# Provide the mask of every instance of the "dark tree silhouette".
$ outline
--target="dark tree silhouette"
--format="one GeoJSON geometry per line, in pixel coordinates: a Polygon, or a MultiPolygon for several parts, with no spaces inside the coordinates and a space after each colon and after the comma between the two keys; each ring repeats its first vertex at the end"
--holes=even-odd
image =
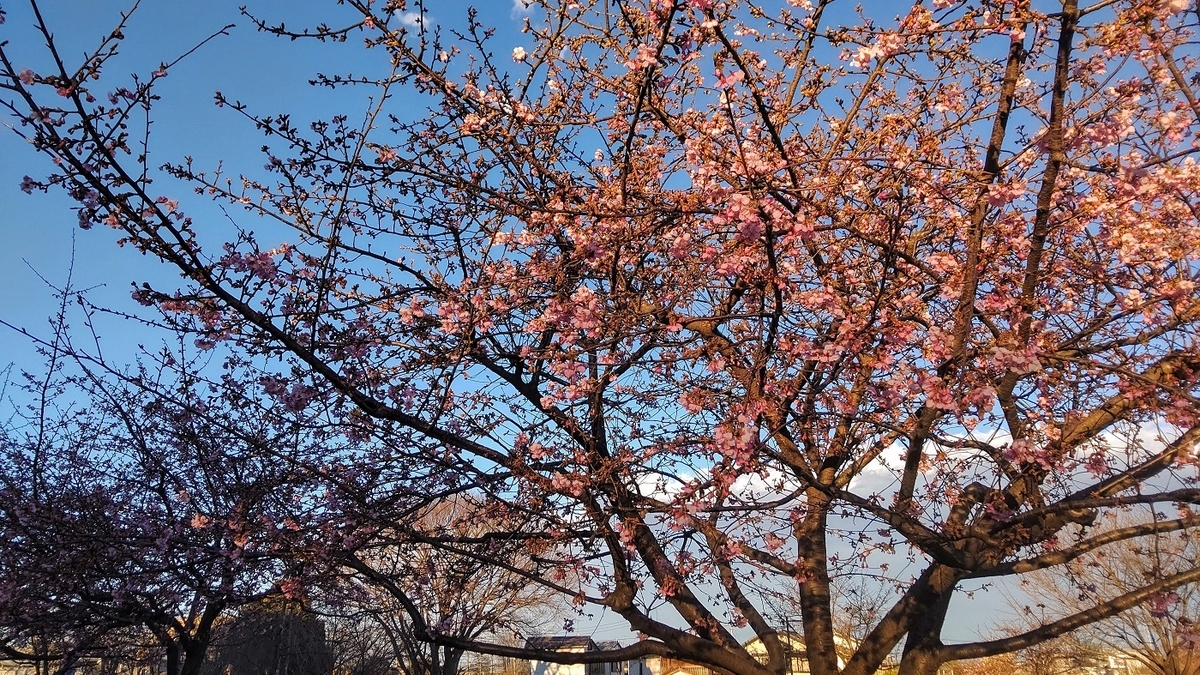
{"type": "Polygon", "coordinates": [[[276,597],[271,597],[244,607],[216,628],[213,644],[213,654],[201,670],[202,675],[328,675],[333,671],[334,654],[327,641],[324,621],[317,615],[306,610],[299,601],[276,597]]]}

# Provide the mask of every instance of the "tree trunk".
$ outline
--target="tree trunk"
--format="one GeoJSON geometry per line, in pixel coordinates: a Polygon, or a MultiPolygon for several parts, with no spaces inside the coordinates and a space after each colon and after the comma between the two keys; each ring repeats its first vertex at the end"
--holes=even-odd
{"type": "Polygon", "coordinates": [[[934,572],[934,584],[931,585],[927,603],[923,603],[928,609],[918,615],[909,632],[899,670],[899,675],[935,675],[944,660],[941,635],[950,601],[959,576],[945,567],[934,572]]]}
{"type": "Polygon", "coordinates": [[[940,566],[934,565],[926,569],[913,583],[901,599],[885,614],[883,618],[858,646],[855,653],[846,665],[845,675],[871,675],[879,669],[898,643],[906,636],[915,620],[924,610],[936,593],[933,589],[942,588],[953,579],[952,575],[947,579],[946,570],[940,566]]]}
{"type": "Polygon", "coordinates": [[[177,640],[168,640],[165,645],[166,651],[166,658],[165,675],[180,675],[181,662],[180,657],[180,646],[177,640]]]}
{"type": "Polygon", "coordinates": [[[921,648],[905,653],[900,664],[899,675],[937,675],[939,669],[943,662],[940,651],[935,649],[929,650],[921,648]]]}
{"type": "Polygon", "coordinates": [[[828,555],[826,542],[827,496],[816,490],[810,490],[808,497],[809,512],[803,521],[796,526],[796,539],[798,543],[798,557],[803,561],[805,578],[799,585],[804,638],[810,670],[813,675],[836,675],[838,671],[838,658],[835,647],[831,610],[830,581],[828,574],[828,555]]]}
{"type": "Polygon", "coordinates": [[[461,659],[463,655],[463,650],[448,647],[444,647],[440,668],[435,675],[457,675],[461,659]]]}
{"type": "Polygon", "coordinates": [[[224,603],[214,602],[206,606],[197,623],[194,632],[189,636],[185,634],[177,641],[182,647],[183,662],[178,675],[198,675],[200,669],[204,662],[208,646],[211,640],[213,624],[224,608],[224,603]]]}
{"type": "Polygon", "coordinates": [[[180,671],[180,675],[198,675],[200,669],[203,664],[206,650],[207,642],[194,641],[190,641],[183,649],[183,662],[180,671]]]}

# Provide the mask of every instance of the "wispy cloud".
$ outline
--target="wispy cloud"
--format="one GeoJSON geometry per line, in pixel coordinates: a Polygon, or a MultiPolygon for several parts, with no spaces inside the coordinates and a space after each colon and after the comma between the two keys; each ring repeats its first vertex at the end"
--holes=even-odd
{"type": "Polygon", "coordinates": [[[529,14],[533,4],[532,0],[512,0],[512,14],[515,16],[524,16],[529,14]]]}
{"type": "Polygon", "coordinates": [[[428,19],[421,12],[415,11],[408,11],[399,15],[399,20],[403,25],[411,27],[419,27],[424,26],[428,23],[428,19]]]}

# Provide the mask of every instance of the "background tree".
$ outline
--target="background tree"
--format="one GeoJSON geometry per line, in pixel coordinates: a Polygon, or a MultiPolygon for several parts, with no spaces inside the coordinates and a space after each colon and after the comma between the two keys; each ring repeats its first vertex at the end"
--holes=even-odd
{"type": "Polygon", "coordinates": [[[6,418],[0,430],[0,576],[0,647],[9,658],[46,665],[47,672],[68,673],[82,661],[114,660],[134,652],[165,665],[166,675],[198,674],[219,617],[290,582],[300,563],[280,557],[278,545],[304,517],[312,480],[301,464],[305,448],[297,427],[263,411],[243,382],[204,382],[194,374],[200,369],[180,343],[149,354],[134,368],[119,372],[71,341],[66,308],[77,302],[86,308],[85,296],[66,290],[49,340],[40,343],[48,365],[6,389],[6,418]]]}
{"type": "Polygon", "coordinates": [[[458,675],[468,651],[460,644],[440,644],[430,639],[433,635],[448,636],[467,644],[485,638],[499,643],[505,635],[517,636],[516,644],[523,644],[526,637],[558,628],[553,623],[562,619],[557,595],[529,578],[537,568],[523,543],[506,541],[507,533],[472,495],[453,495],[418,510],[403,528],[400,523],[365,542],[348,558],[354,572],[342,587],[333,589],[325,601],[339,611],[361,613],[374,630],[382,631],[391,646],[391,663],[405,675],[458,675]],[[413,620],[410,610],[419,613],[420,623],[413,620]]]}
{"type": "MultiPolygon", "coordinates": [[[[312,551],[358,565],[357,548],[391,527],[413,496],[471,491],[539,565],[526,578],[587,605],[609,609],[649,638],[615,654],[542,654],[544,660],[606,660],[651,654],[676,655],[737,675],[780,675],[789,664],[777,627],[762,610],[764,589],[798,578],[804,638],[814,673],[838,672],[830,579],[851,567],[888,574],[893,551],[912,556],[914,569],[892,576],[903,592],[859,644],[843,672],[867,675],[903,642],[902,673],[934,673],[942,663],[1028,648],[1200,580],[1195,566],[1154,580],[1020,636],[946,645],[946,613],[961,584],[1055,567],[1109,545],[1200,524],[1194,515],[1144,522],[1101,535],[1074,528],[1115,507],[1193,503],[1200,371],[1196,195],[1195,15],[1184,0],[1074,1],[948,0],[852,10],[838,1],[595,0],[534,3],[524,43],[496,45],[472,12],[460,23],[403,22],[404,2],[348,2],[322,26],[301,30],[260,21],[261,28],[288,38],[363,39],[389,70],[378,77],[319,76],[318,84],[376,87],[361,123],[344,116],[303,122],[217,97],[268,135],[265,171],[236,176],[183,161],[166,171],[249,213],[235,224],[193,221],[178,200],[157,192],[147,152],[132,150],[131,115],[152,107],[161,67],[134,82],[112,82],[103,70],[122,33],[76,64],[63,62],[44,21],[37,26],[58,64],[45,73],[23,68],[9,47],[0,51],[0,82],[17,131],[55,162],[49,176],[24,182],[29,192],[60,185],[78,200],[79,224],[115,229],[120,242],[175,267],[185,283],[138,287],[134,297],[205,347],[242,354],[278,407],[321,410],[348,435],[384,444],[342,465],[331,507],[339,515],[312,551]],[[253,233],[260,216],[291,229],[276,246],[253,233]],[[768,652],[765,664],[748,654],[735,630],[754,632],[768,652]]],[[[440,644],[512,656],[524,651],[457,638],[430,627],[390,573],[356,569],[403,604],[419,633],[440,644]]]]}
{"type": "Polygon", "coordinates": [[[215,675],[328,675],[333,672],[334,654],[326,639],[325,624],[319,616],[305,609],[301,601],[275,596],[241,607],[236,615],[221,623],[215,631],[213,642],[214,652],[200,672],[215,675]]]}
{"type": "Polygon", "coordinates": [[[938,672],[942,675],[1002,675],[1018,673],[1023,673],[1014,654],[1009,653],[973,660],[964,660],[945,666],[938,672]]]}
{"type": "MultiPolygon", "coordinates": [[[[1029,575],[1023,588],[1029,597],[1022,603],[1027,617],[1034,626],[1051,622],[1062,614],[1089,608],[1110,598],[1141,587],[1149,581],[1175,575],[1194,566],[1200,554],[1193,531],[1171,531],[1150,539],[1128,542],[1077,559],[1062,567],[1029,575]]],[[[1093,645],[1092,653],[1111,654],[1139,662],[1147,672],[1156,675],[1195,675],[1200,672],[1200,637],[1195,626],[1200,617],[1200,586],[1188,584],[1156,596],[1146,603],[1081,630],[1080,637],[1093,645]]],[[[1133,515],[1125,515],[1105,524],[1105,530],[1114,531],[1135,520],[1133,515]]]]}
{"type": "MultiPolygon", "coordinates": [[[[943,675],[1001,675],[1008,673],[1023,675],[1071,675],[1085,673],[1093,675],[1135,675],[1139,670],[1129,668],[1130,664],[1119,657],[1111,661],[1112,652],[1098,644],[1087,641],[1083,635],[1074,634],[1043,642],[1022,650],[979,659],[955,662],[944,666],[939,672],[943,675]]],[[[1016,633],[1024,632],[1027,626],[1010,631],[1016,633]]]]}
{"type": "MultiPolygon", "coordinates": [[[[867,638],[881,617],[895,601],[898,594],[895,585],[884,580],[853,574],[831,578],[830,583],[831,604],[833,613],[833,628],[837,641],[838,654],[845,660],[851,657],[857,644],[867,638]]],[[[765,611],[772,617],[781,630],[799,633],[802,627],[802,612],[798,582],[794,582],[767,596],[765,611]]],[[[900,656],[900,646],[898,645],[877,673],[894,672],[900,656]]]]}
{"type": "Polygon", "coordinates": [[[356,675],[387,675],[392,671],[394,659],[394,649],[388,637],[380,628],[375,620],[362,611],[356,611],[352,608],[340,607],[335,609],[323,608],[320,614],[326,627],[326,641],[332,653],[334,672],[356,675]]]}

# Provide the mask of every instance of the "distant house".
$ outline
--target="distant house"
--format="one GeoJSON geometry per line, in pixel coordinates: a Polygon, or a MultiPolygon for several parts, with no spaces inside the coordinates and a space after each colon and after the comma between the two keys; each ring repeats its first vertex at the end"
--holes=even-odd
{"type": "Polygon", "coordinates": [[[1105,652],[1093,654],[1060,655],[1053,658],[1050,667],[1061,673],[1072,673],[1072,675],[1132,675],[1149,672],[1136,657],[1118,652],[1105,652]]]}
{"type": "MultiPolygon", "coordinates": [[[[147,661],[124,658],[85,657],[76,662],[73,667],[65,671],[67,675],[162,675],[165,664],[156,660],[147,661]]],[[[0,675],[43,675],[48,672],[55,672],[59,663],[45,664],[7,659],[0,659],[0,675]]]]}
{"type": "MultiPolygon", "coordinates": [[[[811,671],[809,663],[807,650],[802,635],[794,632],[780,632],[779,636],[788,659],[787,675],[808,675],[811,671]]],[[[854,651],[854,645],[849,641],[839,636],[834,636],[835,649],[838,654],[837,660],[839,669],[845,668],[845,657],[854,651]]],[[[764,664],[767,659],[767,651],[765,646],[759,638],[753,638],[742,645],[755,658],[764,664]]]]}
{"type": "Polygon", "coordinates": [[[38,670],[37,666],[31,663],[18,662],[5,659],[0,661],[0,675],[38,675],[38,670]]]}
{"type": "MultiPolygon", "coordinates": [[[[583,664],[561,664],[538,661],[531,661],[529,675],[720,675],[716,671],[706,666],[675,658],[653,655],[641,659],[583,664]]],[[[1115,652],[1106,652],[1089,655],[1059,656],[1051,666],[1054,672],[1075,675],[1138,675],[1147,671],[1134,656],[1115,652]]],[[[525,645],[530,649],[580,653],[613,651],[623,647],[618,641],[597,641],[585,636],[544,636],[530,638],[525,645]]],[[[785,675],[811,675],[811,669],[803,637],[799,633],[780,631],[779,636],[787,656],[785,675]]],[[[835,649],[838,654],[838,668],[843,668],[856,646],[851,640],[835,635],[835,649]]],[[[766,647],[759,638],[754,638],[742,644],[749,654],[764,664],[767,660],[766,647]]],[[[899,665],[889,657],[879,668],[878,673],[894,673],[899,665]]],[[[1019,675],[1032,671],[1017,669],[1011,675],[1019,675]]],[[[15,673],[11,675],[34,675],[22,673],[15,673]]]]}
{"type": "MultiPolygon", "coordinates": [[[[653,655],[641,659],[630,661],[619,661],[591,664],[559,664],[537,661],[531,661],[530,675],[717,675],[711,668],[680,659],[653,655]]],[[[583,652],[610,651],[621,648],[620,643],[615,641],[594,642],[591,638],[582,636],[542,636],[528,639],[526,646],[531,649],[548,650],[564,652],[583,652]]],[[[788,658],[787,675],[807,675],[811,672],[802,636],[796,633],[780,633],[788,658]]],[[[766,661],[766,649],[759,638],[754,638],[743,645],[750,654],[762,662],[766,661]]],[[[844,639],[834,638],[839,653],[838,666],[844,668],[845,662],[842,654],[853,651],[852,645],[844,639]]]]}
{"type": "Polygon", "coordinates": [[[648,675],[716,675],[715,671],[707,667],[676,658],[659,656],[646,656],[645,663],[648,675]]]}
{"type": "MultiPolygon", "coordinates": [[[[583,664],[561,664],[536,660],[530,661],[530,675],[652,675],[643,660],[631,661],[618,661],[583,664]]],[[[606,641],[596,642],[587,636],[536,636],[528,639],[525,648],[550,651],[578,653],[611,651],[622,648],[618,641],[606,641]]]]}
{"type": "MultiPolygon", "coordinates": [[[[647,675],[716,675],[716,672],[708,667],[669,657],[649,656],[645,660],[648,671],[647,675]]],[[[802,636],[795,633],[781,633],[780,635],[788,660],[786,675],[807,675],[811,672],[802,636]]],[[[767,650],[760,639],[754,638],[742,645],[749,654],[765,664],[767,658],[767,650]]],[[[846,646],[843,640],[837,639],[838,652],[842,652],[846,646]]],[[[838,662],[839,668],[845,666],[844,659],[839,655],[838,662]]]]}

